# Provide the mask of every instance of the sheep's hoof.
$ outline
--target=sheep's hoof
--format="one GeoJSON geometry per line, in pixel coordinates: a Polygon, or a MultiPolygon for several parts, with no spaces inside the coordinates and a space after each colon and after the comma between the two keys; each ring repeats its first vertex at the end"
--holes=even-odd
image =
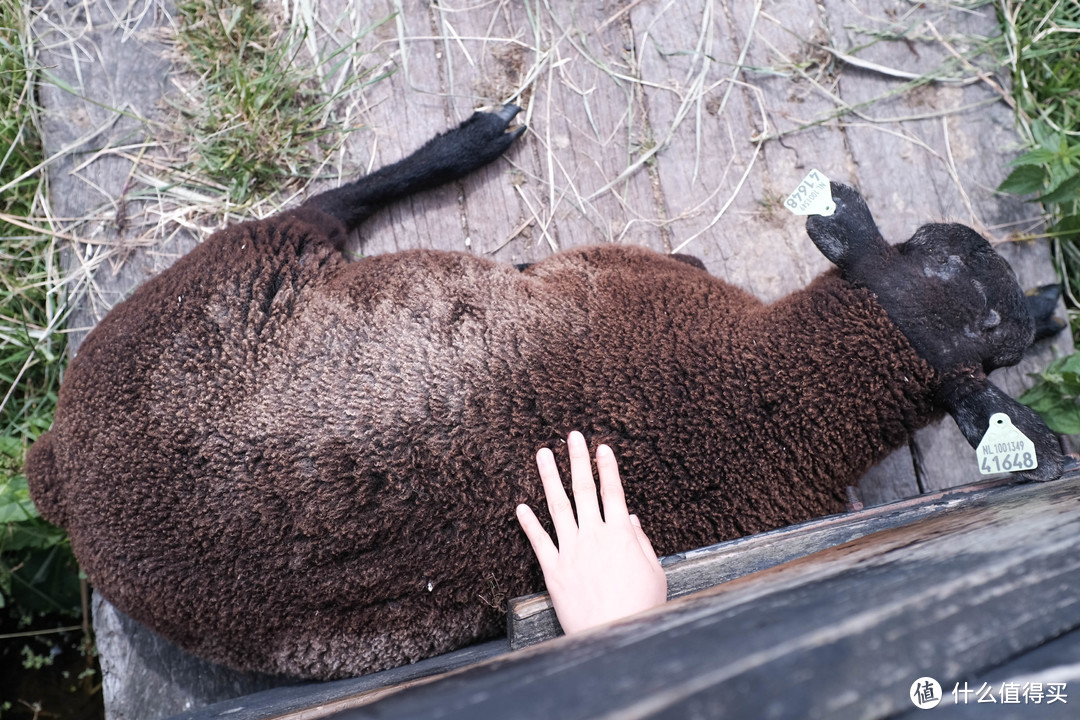
{"type": "Polygon", "coordinates": [[[522,108],[519,106],[512,104],[505,104],[503,108],[494,114],[508,124],[515,116],[521,112],[522,108]]]}
{"type": "Polygon", "coordinates": [[[507,146],[526,131],[526,126],[521,126],[509,132],[506,132],[510,122],[521,112],[522,107],[512,104],[506,104],[499,111],[492,113],[476,113],[473,119],[486,120],[491,126],[493,131],[497,132],[504,136],[502,139],[507,141],[507,146]]]}
{"type": "Polygon", "coordinates": [[[472,159],[472,167],[478,167],[489,162],[503,153],[527,128],[522,126],[508,132],[509,123],[521,110],[519,106],[507,104],[497,112],[476,112],[459,127],[436,139],[439,144],[447,144],[453,147],[454,151],[472,159]]]}
{"type": "MultiPolygon", "coordinates": [[[[432,187],[461,178],[498,158],[526,130],[524,126],[508,132],[509,123],[520,111],[519,106],[507,105],[495,112],[476,112],[460,125],[431,139],[411,156],[402,171],[422,177],[417,183],[418,187],[432,187]]],[[[401,194],[407,194],[415,190],[410,190],[401,194]]]]}

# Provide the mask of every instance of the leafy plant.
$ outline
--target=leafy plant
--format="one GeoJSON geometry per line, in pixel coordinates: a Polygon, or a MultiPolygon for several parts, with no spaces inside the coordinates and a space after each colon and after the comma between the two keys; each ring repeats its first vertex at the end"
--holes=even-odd
{"type": "Polygon", "coordinates": [[[29,625],[36,615],[60,614],[78,617],[81,613],[82,588],[79,575],[65,532],[41,519],[30,499],[25,475],[19,474],[0,481],[0,524],[4,529],[0,542],[0,606],[16,616],[20,625],[29,625]]]}
{"type": "Polygon", "coordinates": [[[1038,382],[1020,397],[1020,401],[1027,405],[1040,414],[1055,433],[1074,434],[1080,433],[1080,354],[1075,353],[1056,360],[1041,373],[1037,374],[1038,382]]]}
{"type": "MultiPolygon", "coordinates": [[[[1030,124],[1033,143],[1035,147],[1013,161],[1014,169],[999,187],[999,191],[1022,195],[1039,194],[1031,201],[1041,203],[1053,221],[1045,236],[1065,241],[1073,251],[1080,234],[1080,217],[1077,206],[1080,195],[1080,136],[1071,136],[1063,130],[1055,130],[1046,123],[1038,120],[1030,124]]],[[[1080,262],[1071,262],[1065,270],[1069,271],[1066,281],[1073,285],[1079,278],[1080,262]]]]}
{"type": "Polygon", "coordinates": [[[0,412],[0,607],[24,625],[43,612],[81,613],[80,581],[64,533],[41,520],[29,499],[25,476],[21,474],[26,449],[52,422],[62,365],[64,339],[57,329],[63,304],[55,293],[57,257],[49,237],[30,232],[7,221],[31,217],[40,210],[45,187],[42,174],[33,172],[42,162],[42,149],[35,123],[36,111],[33,101],[34,66],[29,52],[28,23],[21,3],[5,0],[0,3],[0,187],[5,188],[0,194],[0,388],[5,388],[0,412]]]}
{"type": "MultiPolygon", "coordinates": [[[[1044,236],[1053,240],[1066,295],[1074,338],[1080,341],[1080,308],[1074,288],[1080,287],[1080,148],[1080,133],[1075,130],[1080,108],[1080,4],[1053,0],[998,1],[998,13],[1008,45],[1018,123],[1027,136],[1029,150],[1012,162],[1013,169],[998,189],[1003,192],[1034,196],[1030,201],[1040,202],[1050,221],[1044,236]]],[[[1033,375],[1037,383],[1018,399],[1036,410],[1055,431],[1068,434],[1080,433],[1080,385],[1077,373],[1080,368],[1080,360],[1074,355],[1057,360],[1041,374],[1033,375]]]]}

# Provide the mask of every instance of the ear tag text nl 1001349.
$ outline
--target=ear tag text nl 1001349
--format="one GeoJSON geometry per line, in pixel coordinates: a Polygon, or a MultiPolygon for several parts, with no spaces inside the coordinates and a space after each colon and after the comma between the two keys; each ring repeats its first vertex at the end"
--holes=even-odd
{"type": "Polygon", "coordinates": [[[994,413],[990,418],[988,428],[976,450],[980,472],[985,475],[1006,472],[1014,472],[1035,469],[1038,465],[1034,443],[1012,424],[1010,417],[1004,413],[994,413]]]}

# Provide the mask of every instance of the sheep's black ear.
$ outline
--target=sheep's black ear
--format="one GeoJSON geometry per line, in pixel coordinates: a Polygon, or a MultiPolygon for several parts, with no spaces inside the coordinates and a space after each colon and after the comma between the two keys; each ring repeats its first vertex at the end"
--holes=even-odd
{"type": "Polygon", "coordinates": [[[1028,290],[1025,294],[1025,302],[1035,324],[1035,341],[1055,336],[1066,327],[1067,323],[1054,315],[1062,293],[1061,284],[1048,284],[1028,290]]]}
{"type": "Polygon", "coordinates": [[[808,217],[806,226],[809,236],[822,253],[842,270],[846,270],[868,258],[883,257],[888,251],[888,246],[882,237],[864,200],[853,188],[833,181],[830,185],[836,209],[831,216],[812,215],[808,217]]]}
{"type": "Polygon", "coordinates": [[[1007,414],[1013,425],[1035,444],[1038,466],[1034,469],[1017,473],[1022,478],[1034,481],[1046,481],[1058,478],[1063,472],[1065,461],[1058,438],[1034,411],[1012,399],[982,375],[966,377],[962,382],[947,383],[943,390],[943,398],[946,406],[972,448],[978,446],[989,425],[990,416],[999,412],[1007,414]]]}

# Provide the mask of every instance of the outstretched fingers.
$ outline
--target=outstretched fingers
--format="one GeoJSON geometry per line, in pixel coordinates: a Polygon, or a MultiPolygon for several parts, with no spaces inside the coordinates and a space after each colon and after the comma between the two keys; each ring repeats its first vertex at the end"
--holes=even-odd
{"type": "Polygon", "coordinates": [[[606,445],[601,445],[597,448],[596,461],[603,507],[604,520],[609,523],[624,523],[629,521],[624,492],[615,457],[610,447],[606,445]]]}
{"type": "Polygon", "coordinates": [[[528,539],[544,573],[558,561],[558,551],[550,537],[543,527],[534,513],[527,505],[522,504],[517,507],[516,516],[528,539]]]}
{"type": "Polygon", "coordinates": [[[603,499],[604,522],[600,518],[600,510],[587,446],[581,434],[574,432],[568,437],[567,444],[571,461],[573,493],[578,514],[577,521],[549,449],[540,449],[537,461],[558,539],[557,549],[531,510],[524,506],[517,507],[517,515],[539,561],[550,596],[561,625],[568,634],[584,630],[658,606],[667,600],[666,577],[653,548],[635,516],[628,515],[614,454],[608,446],[597,448],[596,460],[603,499]]]}
{"type": "Polygon", "coordinates": [[[586,441],[580,432],[574,431],[569,434],[567,442],[571,468],[572,486],[577,514],[578,525],[582,527],[599,523],[601,519],[595,484],[593,477],[592,466],[586,441]]]}
{"type": "Polygon", "coordinates": [[[573,509],[564,489],[552,451],[547,448],[543,448],[538,451],[536,458],[537,466],[545,493],[548,509],[554,525],[559,548],[565,549],[574,542],[577,532],[577,523],[575,519],[573,509]]]}

